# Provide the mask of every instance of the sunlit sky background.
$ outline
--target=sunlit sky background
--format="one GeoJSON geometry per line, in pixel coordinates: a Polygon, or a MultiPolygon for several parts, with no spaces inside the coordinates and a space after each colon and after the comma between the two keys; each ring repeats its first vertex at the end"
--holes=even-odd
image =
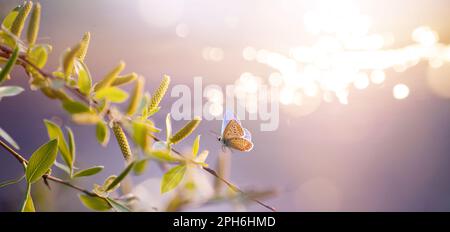
{"type": "MultiPolygon", "coordinates": [[[[121,59],[127,63],[126,72],[134,71],[146,77],[146,89],[153,90],[163,74],[171,75],[174,84],[193,85],[193,77],[202,76],[204,84],[238,84],[239,96],[246,96],[251,100],[259,84],[270,85],[280,89],[280,127],[274,132],[259,132],[259,121],[243,121],[244,125],[253,132],[254,150],[247,154],[232,154],[231,180],[244,189],[277,189],[279,194],[265,201],[282,211],[413,211],[450,211],[450,142],[450,58],[449,1],[388,0],[340,1],[270,1],[266,0],[244,1],[119,0],[75,1],[62,0],[58,1],[41,1],[43,12],[40,42],[54,45],[48,68],[56,68],[63,50],[77,42],[86,30],[93,34],[86,62],[97,81],[121,59]]],[[[21,152],[28,155],[48,138],[42,120],[56,117],[64,124],[74,127],[78,148],[79,166],[85,167],[103,163],[106,167],[95,181],[100,182],[106,177],[121,170],[122,164],[118,148],[114,142],[104,149],[95,142],[94,128],[74,125],[56,102],[50,102],[38,92],[27,91],[16,97],[3,99],[0,103],[0,126],[11,134],[22,147],[21,152]]],[[[73,191],[55,187],[52,193],[45,189],[36,190],[36,194],[52,194],[57,198],[53,203],[40,206],[41,210],[84,210],[73,191]]],[[[211,151],[208,163],[215,164],[220,147],[215,138],[208,135],[209,130],[220,131],[221,121],[203,121],[198,132],[203,134],[202,147],[211,151]]],[[[17,210],[24,185],[0,189],[0,210],[17,210]]],[[[1,151],[0,176],[4,179],[20,175],[20,166],[1,151]]],[[[135,185],[161,174],[156,165],[152,165],[148,174],[135,180],[135,185]]],[[[3,0],[0,4],[1,17],[21,1],[3,0]]],[[[231,206],[222,203],[194,210],[234,210],[231,206]]],[[[18,70],[10,83],[27,85],[24,73],[18,70]]],[[[139,189],[153,194],[160,187],[150,181],[139,189]]],[[[154,118],[161,126],[170,108],[166,107],[154,118]]],[[[86,180],[78,183],[89,188],[95,180],[86,180]]],[[[166,97],[163,104],[168,106],[177,99],[166,97]]],[[[247,210],[265,210],[254,205],[247,210]]],[[[175,122],[175,127],[179,127],[185,122],[175,122]]],[[[181,148],[190,144],[190,138],[181,148]]],[[[250,113],[256,108],[248,107],[250,113]]]]}

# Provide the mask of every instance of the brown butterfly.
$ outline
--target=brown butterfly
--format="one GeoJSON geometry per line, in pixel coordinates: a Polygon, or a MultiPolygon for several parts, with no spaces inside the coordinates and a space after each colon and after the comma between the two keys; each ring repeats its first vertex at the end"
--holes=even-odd
{"type": "Polygon", "coordinates": [[[244,152],[248,152],[251,151],[254,145],[251,140],[251,134],[247,129],[243,128],[240,122],[231,112],[227,111],[224,116],[222,127],[221,135],[218,139],[223,145],[223,147],[227,147],[233,149],[244,152]]]}

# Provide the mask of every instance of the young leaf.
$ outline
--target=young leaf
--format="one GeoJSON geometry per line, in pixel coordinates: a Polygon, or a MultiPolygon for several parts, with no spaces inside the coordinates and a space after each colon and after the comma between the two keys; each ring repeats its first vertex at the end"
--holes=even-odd
{"type": "Polygon", "coordinates": [[[199,124],[202,118],[196,117],[188,123],[174,135],[169,139],[170,143],[175,144],[179,142],[185,138],[193,132],[199,124]]]}
{"type": "Polygon", "coordinates": [[[24,89],[18,86],[1,86],[0,89],[0,100],[4,97],[9,97],[17,95],[21,93],[24,89]]]}
{"type": "Polygon", "coordinates": [[[172,137],[172,132],[171,119],[170,114],[171,113],[167,114],[166,119],[166,138],[167,142],[169,142],[171,137],[172,137]]]}
{"type": "Polygon", "coordinates": [[[156,159],[161,161],[170,162],[177,162],[181,160],[181,159],[178,158],[171,155],[169,151],[165,150],[154,150],[147,153],[148,156],[156,159]]]}
{"type": "Polygon", "coordinates": [[[20,35],[23,29],[25,22],[25,21],[29,14],[32,8],[32,4],[33,5],[31,1],[27,1],[23,7],[20,10],[17,16],[13,22],[10,30],[15,36],[20,37],[20,35]]]}
{"type": "Polygon", "coordinates": [[[60,169],[66,173],[70,176],[71,176],[71,171],[69,167],[64,164],[60,163],[55,160],[54,165],[56,167],[60,169]]]}
{"type": "Polygon", "coordinates": [[[148,159],[143,159],[135,162],[137,163],[134,166],[133,171],[135,175],[139,175],[143,174],[146,169],[148,165],[148,159]]]}
{"type": "Polygon", "coordinates": [[[40,23],[41,7],[41,6],[39,2],[37,2],[32,11],[30,20],[27,33],[27,38],[28,42],[30,45],[34,45],[36,41],[38,35],[40,23]]]}
{"type": "Polygon", "coordinates": [[[120,202],[117,201],[111,198],[107,197],[108,198],[105,198],[108,202],[113,208],[116,212],[131,212],[131,210],[126,206],[120,202]]]}
{"type": "Polygon", "coordinates": [[[84,104],[80,102],[76,101],[68,100],[70,101],[63,101],[62,105],[63,107],[68,113],[73,114],[89,112],[90,110],[90,108],[84,104]]]}
{"type": "Polygon", "coordinates": [[[135,85],[135,87],[132,93],[131,99],[126,113],[127,115],[132,116],[136,111],[142,98],[143,94],[144,85],[145,83],[143,78],[142,77],[138,79],[135,85]]]}
{"type": "Polygon", "coordinates": [[[200,135],[198,135],[194,141],[192,149],[192,155],[194,159],[195,159],[198,153],[199,148],[200,144],[200,135]]]}
{"type": "Polygon", "coordinates": [[[35,212],[35,209],[33,201],[31,195],[31,185],[29,182],[27,185],[26,194],[24,200],[24,201],[21,208],[21,212],[35,212]]]}
{"type": "Polygon", "coordinates": [[[73,166],[73,158],[71,153],[70,152],[68,147],[63,133],[60,127],[54,123],[48,120],[44,120],[47,129],[48,135],[50,139],[58,139],[58,147],[61,153],[63,159],[67,166],[72,170],[73,166]]]}
{"type": "Polygon", "coordinates": [[[19,12],[20,8],[21,7],[17,7],[7,14],[7,15],[4,19],[2,23],[2,27],[8,30],[10,30],[13,23],[19,12]]]}
{"type": "Polygon", "coordinates": [[[138,78],[137,74],[133,72],[131,73],[123,76],[119,76],[112,82],[111,86],[116,86],[128,84],[132,82],[138,78]]]}
{"type": "Polygon", "coordinates": [[[2,138],[16,149],[18,150],[21,148],[18,145],[10,135],[5,131],[1,128],[0,129],[0,137],[2,138]]]}
{"type": "Polygon", "coordinates": [[[0,70],[0,84],[4,81],[12,70],[17,60],[19,53],[19,47],[16,47],[10,57],[8,61],[3,68],[3,69],[0,70]]]}
{"type": "Polygon", "coordinates": [[[149,126],[144,122],[146,121],[135,120],[132,125],[133,131],[133,139],[137,145],[138,145],[144,150],[146,149],[148,144],[149,144],[149,140],[148,135],[150,132],[149,126]]]}
{"type": "Polygon", "coordinates": [[[30,61],[32,63],[38,67],[41,68],[43,68],[47,62],[48,56],[49,50],[48,52],[48,47],[41,45],[35,45],[28,54],[28,58],[30,61]]]}
{"type": "Polygon", "coordinates": [[[58,143],[58,139],[53,139],[48,142],[37,149],[32,155],[29,160],[26,170],[26,178],[28,183],[30,184],[34,183],[40,179],[49,169],[53,164],[56,159],[57,153],[58,143]]]}
{"type": "Polygon", "coordinates": [[[95,92],[99,91],[104,88],[108,87],[112,86],[111,85],[120,73],[125,67],[125,63],[122,61],[99,82],[94,86],[94,90],[95,92]]]}
{"type": "Polygon", "coordinates": [[[91,90],[92,84],[92,79],[89,71],[85,63],[79,60],[77,60],[76,63],[76,69],[78,73],[78,80],[77,85],[81,93],[82,93],[87,96],[88,96],[91,90]]]}
{"type": "Polygon", "coordinates": [[[95,197],[86,195],[79,195],[80,200],[84,206],[92,210],[99,211],[104,211],[108,210],[112,208],[108,201],[103,198],[99,197],[95,197]]]}
{"type": "Polygon", "coordinates": [[[83,177],[87,176],[91,176],[96,174],[102,171],[104,167],[105,166],[95,166],[90,168],[82,170],[81,170],[77,172],[72,176],[75,178],[83,177]]]}
{"type": "Polygon", "coordinates": [[[154,93],[151,100],[148,111],[150,112],[151,111],[158,107],[167,90],[170,83],[170,78],[168,75],[164,75],[159,87],[158,88],[154,93]]]}
{"type": "Polygon", "coordinates": [[[162,178],[161,187],[161,193],[165,193],[170,191],[177,187],[179,183],[180,183],[184,176],[186,171],[186,166],[187,165],[184,164],[173,167],[172,169],[170,169],[167,173],[166,172],[162,178]]]}
{"type": "Polygon", "coordinates": [[[100,118],[96,113],[90,112],[86,112],[84,113],[80,113],[74,114],[72,115],[72,119],[75,123],[80,124],[90,125],[98,123],[101,119],[100,118]]]}
{"type": "Polygon", "coordinates": [[[76,149],[74,137],[73,132],[70,127],[66,127],[69,143],[69,151],[71,155],[72,159],[72,163],[75,163],[76,155],[76,149]]]}
{"type": "Polygon", "coordinates": [[[129,173],[132,169],[135,164],[135,162],[131,162],[114,180],[106,187],[106,191],[108,191],[112,189],[120,183],[129,173]]]}
{"type": "Polygon", "coordinates": [[[103,99],[107,100],[111,102],[117,103],[121,103],[127,100],[128,96],[128,93],[116,87],[109,87],[107,88],[103,88],[97,92],[96,91],[95,98],[98,99],[103,99]]]}
{"type": "Polygon", "coordinates": [[[97,123],[96,128],[96,137],[98,141],[102,146],[106,146],[108,143],[110,136],[110,132],[109,128],[106,123],[107,122],[101,121],[97,123]]]}

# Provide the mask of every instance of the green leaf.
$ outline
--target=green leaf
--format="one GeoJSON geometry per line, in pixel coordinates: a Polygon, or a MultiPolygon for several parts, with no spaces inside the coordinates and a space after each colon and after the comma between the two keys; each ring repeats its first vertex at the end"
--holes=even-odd
{"type": "Polygon", "coordinates": [[[172,156],[168,150],[154,150],[147,153],[150,157],[151,157],[161,161],[172,162],[177,162],[182,160],[176,157],[172,156]]]}
{"type": "Polygon", "coordinates": [[[149,131],[149,126],[143,121],[136,120],[135,122],[134,120],[132,125],[133,131],[133,139],[137,145],[138,145],[144,150],[146,149],[149,142],[148,133],[149,135],[150,129],[149,131]]]}
{"type": "Polygon", "coordinates": [[[107,186],[106,191],[108,191],[112,189],[120,183],[129,173],[132,169],[135,164],[135,162],[131,162],[113,181],[107,186]]]}
{"type": "Polygon", "coordinates": [[[17,60],[19,52],[19,47],[17,46],[14,50],[10,57],[8,61],[5,65],[1,71],[0,69],[0,83],[1,83],[5,80],[12,70],[17,60]]]}
{"type": "Polygon", "coordinates": [[[58,147],[61,153],[63,159],[66,164],[70,169],[71,171],[73,168],[73,158],[71,153],[70,152],[65,139],[62,131],[60,127],[54,123],[48,120],[44,120],[47,129],[48,135],[50,139],[58,139],[58,147]]]}
{"type": "Polygon", "coordinates": [[[185,174],[186,170],[186,166],[187,165],[184,164],[173,167],[172,169],[170,169],[167,173],[166,172],[162,178],[161,187],[161,193],[165,193],[170,191],[177,187],[183,178],[185,174]]]}
{"type": "Polygon", "coordinates": [[[136,161],[136,163],[133,169],[133,171],[135,175],[139,175],[143,174],[146,169],[148,165],[148,159],[141,159],[143,160],[136,161]]]}
{"type": "Polygon", "coordinates": [[[42,45],[38,45],[34,47],[33,47],[29,53],[28,55],[28,59],[35,65],[40,68],[43,68],[47,62],[48,58],[49,49],[48,46],[42,45]]]}
{"type": "Polygon", "coordinates": [[[26,170],[26,178],[28,183],[32,184],[39,180],[48,170],[53,164],[56,159],[57,155],[58,139],[53,139],[48,142],[37,149],[32,155],[29,160],[26,170]]]}
{"type": "Polygon", "coordinates": [[[17,95],[24,91],[25,90],[21,87],[17,86],[1,86],[0,89],[0,101],[1,99],[1,98],[6,97],[16,96],[17,95]]]}
{"type": "Polygon", "coordinates": [[[69,151],[73,160],[72,164],[73,163],[75,162],[76,153],[76,149],[74,137],[73,132],[69,127],[66,127],[67,132],[68,136],[69,144],[69,151]]]}
{"type": "Polygon", "coordinates": [[[108,144],[110,136],[110,132],[109,128],[106,123],[107,122],[101,121],[97,123],[96,128],[96,137],[98,141],[102,146],[106,146],[108,144]]]}
{"type": "Polygon", "coordinates": [[[21,212],[35,212],[35,209],[33,201],[31,195],[31,185],[29,182],[27,185],[26,194],[24,200],[24,201],[21,208],[21,212]]]}
{"type": "Polygon", "coordinates": [[[19,12],[20,7],[17,7],[10,12],[8,14],[4,19],[2,23],[2,25],[5,29],[10,30],[13,23],[19,12]]]}
{"type": "Polygon", "coordinates": [[[0,188],[1,188],[5,187],[9,185],[18,183],[24,179],[25,177],[25,175],[22,175],[22,176],[16,179],[9,180],[1,182],[0,184],[0,188]]]}
{"type": "Polygon", "coordinates": [[[54,166],[60,169],[66,173],[70,176],[71,176],[71,171],[69,167],[63,164],[56,161],[54,162],[54,166]]]}
{"type": "Polygon", "coordinates": [[[194,159],[195,159],[198,153],[199,148],[200,144],[200,135],[198,135],[194,141],[192,149],[192,155],[194,159]]]}
{"type": "Polygon", "coordinates": [[[172,135],[172,131],[171,120],[170,114],[171,113],[167,114],[166,119],[166,139],[168,143],[172,135]]]}
{"type": "Polygon", "coordinates": [[[113,199],[108,197],[108,198],[105,199],[108,201],[108,202],[113,208],[116,212],[131,212],[131,210],[126,206],[120,202],[117,201],[113,199]]]}
{"type": "Polygon", "coordinates": [[[21,148],[18,145],[10,135],[5,131],[1,128],[0,129],[0,137],[2,138],[16,149],[18,150],[21,148]]]}
{"type": "Polygon", "coordinates": [[[82,93],[87,96],[90,92],[92,87],[92,78],[88,69],[85,63],[79,60],[77,60],[76,64],[76,68],[78,71],[78,80],[77,84],[80,91],[82,93]]]}
{"type": "Polygon", "coordinates": [[[63,107],[68,113],[73,114],[89,112],[90,111],[89,107],[82,103],[77,101],[69,100],[65,100],[67,101],[63,101],[62,105],[63,107]]]}
{"type": "Polygon", "coordinates": [[[128,93],[116,87],[109,87],[101,89],[97,93],[96,91],[95,98],[98,99],[103,99],[107,100],[111,102],[117,103],[121,103],[127,100],[128,96],[128,93]]]}
{"type": "Polygon", "coordinates": [[[111,206],[106,199],[100,197],[96,197],[85,195],[79,195],[80,200],[84,206],[92,210],[99,211],[104,211],[108,210],[112,208],[111,206]]]}
{"type": "Polygon", "coordinates": [[[94,175],[102,171],[104,167],[105,166],[95,166],[90,168],[82,170],[81,170],[75,173],[73,176],[75,178],[90,176],[94,175]]]}

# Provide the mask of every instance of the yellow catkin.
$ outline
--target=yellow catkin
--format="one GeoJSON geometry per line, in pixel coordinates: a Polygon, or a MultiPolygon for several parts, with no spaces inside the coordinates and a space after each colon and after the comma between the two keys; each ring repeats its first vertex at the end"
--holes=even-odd
{"type": "Polygon", "coordinates": [[[85,32],[81,41],[80,42],[80,48],[76,55],[79,60],[84,61],[85,58],[87,53],[90,41],[90,32],[85,32]]]}
{"type": "Polygon", "coordinates": [[[12,24],[11,29],[11,33],[17,36],[19,38],[24,27],[25,21],[29,14],[32,8],[33,3],[30,1],[26,1],[25,4],[20,10],[18,14],[12,24]]]}
{"type": "Polygon", "coordinates": [[[125,63],[122,61],[109,73],[99,82],[95,85],[94,90],[96,92],[103,88],[108,87],[112,84],[120,73],[121,72],[122,72],[125,67],[125,63]]]}
{"type": "Polygon", "coordinates": [[[63,58],[63,68],[65,76],[66,77],[68,77],[72,75],[74,68],[74,66],[76,55],[79,51],[81,47],[81,46],[79,43],[67,51],[66,52],[63,58]]]}
{"type": "Polygon", "coordinates": [[[130,103],[127,110],[127,115],[131,116],[132,115],[135,113],[142,99],[144,86],[145,82],[144,83],[144,78],[140,77],[137,81],[131,97],[130,103]]]}
{"type": "Polygon", "coordinates": [[[160,84],[159,88],[155,91],[151,99],[150,106],[149,104],[148,111],[151,111],[157,107],[159,107],[158,106],[165,94],[167,90],[170,83],[170,78],[168,75],[164,75],[163,79],[160,84]]]}
{"type": "Polygon", "coordinates": [[[124,132],[122,128],[118,122],[114,122],[113,125],[113,132],[115,136],[122,153],[124,158],[127,163],[132,162],[133,157],[132,154],[128,141],[124,132]]]}
{"type": "Polygon", "coordinates": [[[39,2],[34,6],[33,10],[31,14],[31,18],[29,24],[27,34],[27,38],[28,42],[30,45],[34,45],[36,41],[39,31],[40,22],[41,10],[41,6],[39,2]]]}
{"type": "Polygon", "coordinates": [[[202,118],[196,117],[188,123],[174,135],[170,138],[170,142],[174,144],[178,143],[193,132],[199,124],[202,118]]]}
{"type": "Polygon", "coordinates": [[[132,72],[132,73],[121,76],[118,76],[111,85],[112,86],[117,86],[127,84],[132,82],[138,78],[138,75],[136,73],[132,72]]]}

